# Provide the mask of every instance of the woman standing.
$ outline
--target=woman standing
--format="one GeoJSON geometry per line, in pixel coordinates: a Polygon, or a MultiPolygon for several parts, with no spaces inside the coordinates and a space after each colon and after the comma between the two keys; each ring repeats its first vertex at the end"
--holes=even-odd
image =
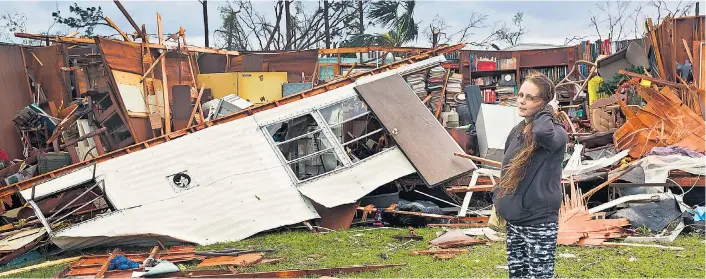
{"type": "Polygon", "coordinates": [[[507,221],[507,259],[511,278],[553,278],[558,229],[558,214],[562,199],[561,180],[561,167],[568,139],[565,129],[555,120],[552,107],[548,104],[554,97],[554,86],[551,80],[542,74],[535,73],[526,77],[518,93],[517,105],[519,109],[519,115],[526,119],[513,128],[506,141],[500,182],[494,191],[493,199],[497,213],[507,221]]]}

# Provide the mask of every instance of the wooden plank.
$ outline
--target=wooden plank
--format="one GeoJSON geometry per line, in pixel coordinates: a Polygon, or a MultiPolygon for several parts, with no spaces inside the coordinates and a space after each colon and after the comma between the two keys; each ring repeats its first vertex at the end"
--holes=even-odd
{"type": "Polygon", "coordinates": [[[439,249],[437,250],[421,250],[413,251],[412,250],[411,255],[427,255],[446,254],[465,254],[469,253],[469,249],[439,249]]]}
{"type": "Polygon", "coordinates": [[[375,81],[354,87],[357,92],[380,120],[385,128],[395,140],[427,185],[431,186],[439,184],[465,174],[477,168],[470,160],[449,155],[456,153],[465,153],[422,103],[400,75],[393,75],[375,81]],[[430,152],[429,148],[434,148],[436,152],[430,152]],[[450,154],[447,156],[440,156],[440,154],[450,154]]]}
{"type": "Polygon", "coordinates": [[[140,82],[143,82],[146,77],[151,73],[153,73],[153,70],[156,65],[160,62],[161,62],[163,57],[167,54],[167,51],[165,50],[150,66],[141,77],[140,82]]]}
{"type": "Polygon", "coordinates": [[[228,265],[239,267],[246,267],[255,264],[259,263],[263,258],[263,253],[252,253],[250,254],[246,254],[235,256],[221,256],[204,259],[201,263],[197,265],[198,268],[205,267],[217,266],[228,265]]]}
{"type": "Polygon", "coordinates": [[[173,118],[174,130],[180,130],[186,128],[189,124],[190,115],[191,109],[191,87],[187,85],[176,85],[172,87],[173,110],[172,112],[173,118]]]}
{"type": "Polygon", "coordinates": [[[652,20],[653,19],[649,18],[647,20],[647,27],[650,33],[650,36],[654,50],[656,59],[658,65],[659,75],[664,78],[666,77],[663,64],[662,59],[659,48],[659,45],[657,40],[655,31],[652,20]]]}
{"type": "Polygon", "coordinates": [[[147,40],[144,33],[143,33],[130,15],[120,2],[118,0],[114,0],[114,2],[119,9],[129,22],[142,39],[143,42],[147,42],[147,40]]]}
{"type": "MultiPolygon", "coordinates": [[[[199,110],[201,103],[201,99],[205,89],[204,85],[202,85],[200,90],[199,91],[195,104],[189,118],[188,123],[189,127],[191,125],[194,119],[194,118],[198,108],[199,110]]],[[[203,112],[202,110],[201,113],[201,117],[202,119],[203,112]]]]}
{"type": "Polygon", "coordinates": [[[163,90],[164,114],[165,123],[164,127],[165,131],[165,134],[169,134],[172,130],[171,129],[171,117],[170,98],[168,82],[166,71],[166,57],[162,57],[160,62],[161,66],[161,70],[163,90]]]}
{"type": "Polygon", "coordinates": [[[110,18],[106,16],[105,19],[109,26],[113,28],[123,37],[124,41],[128,41],[128,42],[132,41],[130,39],[125,32],[120,29],[110,18]]]}
{"type": "Polygon", "coordinates": [[[488,159],[475,156],[461,153],[454,153],[454,156],[460,157],[477,161],[488,164],[493,166],[500,167],[502,166],[502,163],[497,161],[491,160],[488,159]]]}
{"type": "Polygon", "coordinates": [[[441,111],[442,104],[445,99],[445,93],[451,69],[447,69],[445,76],[444,81],[441,92],[441,95],[437,104],[437,105],[436,111],[434,115],[437,120],[439,116],[441,111]]]}
{"type": "Polygon", "coordinates": [[[95,277],[98,278],[103,278],[104,275],[106,271],[107,271],[111,260],[117,256],[117,254],[120,250],[119,248],[115,248],[107,259],[103,264],[99,270],[95,277]]]}
{"type": "Polygon", "coordinates": [[[164,42],[163,37],[163,31],[161,15],[158,12],[156,15],[157,20],[158,38],[158,43],[159,45],[163,45],[164,42]]]}

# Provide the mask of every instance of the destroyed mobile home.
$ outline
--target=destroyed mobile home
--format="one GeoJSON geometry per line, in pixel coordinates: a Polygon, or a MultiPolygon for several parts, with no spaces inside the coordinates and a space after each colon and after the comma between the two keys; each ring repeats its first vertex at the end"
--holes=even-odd
{"type": "MultiPolygon", "coordinates": [[[[52,242],[63,249],[76,249],[99,245],[153,244],[155,235],[162,240],[206,244],[243,239],[259,232],[320,217],[303,196],[328,208],[352,204],[381,185],[415,172],[415,167],[432,175],[425,177],[435,185],[474,170],[474,164],[465,159],[447,160],[443,173],[436,169],[429,171],[423,160],[418,167],[413,160],[428,155],[412,141],[419,137],[430,136],[400,125],[388,128],[398,134],[392,137],[399,144],[379,142],[385,132],[356,92],[376,94],[375,90],[389,92],[401,101],[407,95],[417,98],[408,90],[397,87],[405,81],[398,75],[443,62],[443,57],[437,57],[361,79],[352,84],[243,118],[214,126],[144,150],[94,164],[34,186],[20,192],[32,205],[75,190],[82,192],[78,197],[91,196],[85,204],[100,204],[107,212],[96,217],[52,231],[62,219],[56,214],[48,216],[38,210],[34,211],[50,233],[52,242]],[[371,144],[378,152],[374,154],[357,153],[353,148],[355,143],[371,144]],[[411,154],[406,155],[404,144],[409,144],[411,154]],[[206,213],[212,218],[200,218],[206,213]],[[236,211],[240,214],[223,214],[236,211]]],[[[452,153],[462,151],[438,123],[433,124],[452,148],[452,153]]],[[[427,133],[434,127],[424,127],[427,133]]]]}
{"type": "MultiPolygon", "coordinates": [[[[411,252],[444,260],[469,251],[463,247],[503,240],[500,228],[489,228],[489,193],[500,178],[500,162],[508,133],[521,119],[513,105],[517,89],[530,69],[540,71],[555,81],[557,118],[565,127],[570,140],[563,166],[564,201],[559,213],[559,244],[601,246],[638,245],[630,242],[671,242],[686,228],[704,226],[703,188],[706,169],[704,121],[706,117],[702,33],[684,32],[704,25],[704,17],[666,18],[660,26],[649,26],[645,39],[616,42],[583,42],[576,46],[544,50],[496,51],[464,50],[461,44],[430,49],[367,47],[267,53],[246,53],[188,46],[184,29],[153,42],[133,23],[137,35],[131,38],[120,31],[123,41],[106,38],[79,38],[17,33],[18,37],[44,40],[54,44],[44,47],[0,46],[0,61],[7,61],[8,71],[0,72],[12,101],[0,113],[3,135],[12,135],[0,142],[0,195],[3,201],[0,235],[0,263],[5,264],[48,243],[66,251],[101,246],[184,244],[210,244],[244,239],[259,233],[303,223],[314,231],[348,229],[354,221],[373,226],[394,225],[454,228],[430,243],[438,249],[411,252]],[[649,228],[650,235],[638,232],[637,228],[649,228]]],[[[117,257],[127,265],[157,259],[175,263],[202,259],[201,267],[278,261],[262,257],[267,251],[213,251],[201,255],[191,246],[155,247],[151,253],[128,254],[117,250],[106,256],[84,256],[65,271],[64,276],[124,277],[130,274],[108,267],[117,257]]],[[[355,266],[328,269],[251,273],[197,271],[181,274],[187,277],[262,277],[325,275],[382,268],[391,266],[355,266]]],[[[420,240],[410,226],[410,234],[399,238],[408,241],[420,240]]],[[[174,265],[162,266],[166,273],[175,272],[174,265]]]]}

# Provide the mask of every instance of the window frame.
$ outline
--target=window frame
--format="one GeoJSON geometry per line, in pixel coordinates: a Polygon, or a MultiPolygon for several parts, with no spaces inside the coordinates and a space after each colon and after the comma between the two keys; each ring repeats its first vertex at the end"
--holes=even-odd
{"type": "Polygon", "coordinates": [[[378,154],[385,152],[385,150],[366,158],[354,162],[345,151],[345,147],[350,144],[365,138],[373,134],[386,131],[384,127],[375,130],[345,142],[341,142],[338,136],[333,133],[333,128],[357,119],[368,116],[375,117],[373,112],[368,108],[366,112],[356,116],[348,118],[333,124],[328,124],[321,111],[330,107],[342,104],[353,99],[357,99],[363,102],[357,95],[355,95],[334,102],[318,108],[311,109],[306,112],[302,113],[264,125],[260,126],[261,131],[276,154],[277,157],[285,168],[288,174],[296,186],[349,168],[364,162],[378,154]],[[299,179],[290,165],[307,159],[317,155],[330,153],[332,150],[336,157],[343,166],[328,171],[305,179],[299,179]],[[317,124],[318,128],[310,132],[281,142],[275,142],[270,133],[268,127],[302,117],[307,115],[311,115],[317,124]],[[279,148],[281,144],[290,143],[294,141],[320,132],[331,146],[313,153],[304,155],[296,159],[288,160],[279,148]]]}

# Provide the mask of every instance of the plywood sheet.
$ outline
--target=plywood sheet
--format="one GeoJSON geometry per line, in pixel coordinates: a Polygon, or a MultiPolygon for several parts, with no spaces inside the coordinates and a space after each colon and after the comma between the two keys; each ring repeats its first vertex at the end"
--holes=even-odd
{"type": "Polygon", "coordinates": [[[186,128],[188,125],[188,121],[190,117],[192,109],[191,104],[191,88],[186,85],[177,85],[172,87],[173,104],[172,111],[174,130],[178,130],[186,128]]]}
{"type": "Polygon", "coordinates": [[[282,98],[282,84],[287,82],[287,72],[243,72],[238,74],[238,80],[237,84],[238,90],[238,96],[255,104],[262,104],[271,102],[282,98]]]}
{"type": "Polygon", "coordinates": [[[0,136],[0,149],[3,149],[11,159],[21,159],[23,146],[18,133],[12,121],[13,117],[22,109],[31,103],[30,90],[24,68],[24,64],[22,58],[22,49],[18,46],[0,45],[0,104],[0,136]]]}
{"type": "Polygon", "coordinates": [[[197,75],[197,87],[201,88],[202,85],[207,88],[211,89],[211,93],[214,98],[222,98],[227,95],[232,94],[238,94],[237,84],[238,78],[238,73],[213,73],[211,74],[201,74],[197,75]]]}
{"type": "Polygon", "coordinates": [[[61,45],[52,45],[54,46],[27,48],[25,52],[25,60],[34,77],[41,87],[48,100],[54,101],[57,106],[63,103],[68,104],[72,99],[67,94],[66,85],[70,84],[68,72],[63,72],[59,69],[66,66],[65,55],[65,46],[61,45]],[[37,60],[41,61],[41,66],[37,60]],[[35,60],[34,56],[38,57],[35,60]]]}
{"type": "Polygon", "coordinates": [[[136,114],[147,114],[147,105],[145,99],[143,84],[140,83],[141,75],[115,70],[112,71],[120,95],[124,104],[129,114],[133,115],[136,114]]]}
{"type": "Polygon", "coordinates": [[[467,173],[475,169],[475,165],[469,160],[453,156],[454,153],[460,153],[464,152],[423,104],[400,75],[392,75],[378,80],[354,87],[356,91],[379,119],[428,186],[433,186],[447,181],[467,173]]]}
{"type": "Polygon", "coordinates": [[[141,61],[142,61],[140,45],[136,43],[118,41],[114,40],[96,38],[96,41],[102,52],[102,55],[112,70],[118,70],[138,74],[142,74],[142,68],[141,61]]]}

